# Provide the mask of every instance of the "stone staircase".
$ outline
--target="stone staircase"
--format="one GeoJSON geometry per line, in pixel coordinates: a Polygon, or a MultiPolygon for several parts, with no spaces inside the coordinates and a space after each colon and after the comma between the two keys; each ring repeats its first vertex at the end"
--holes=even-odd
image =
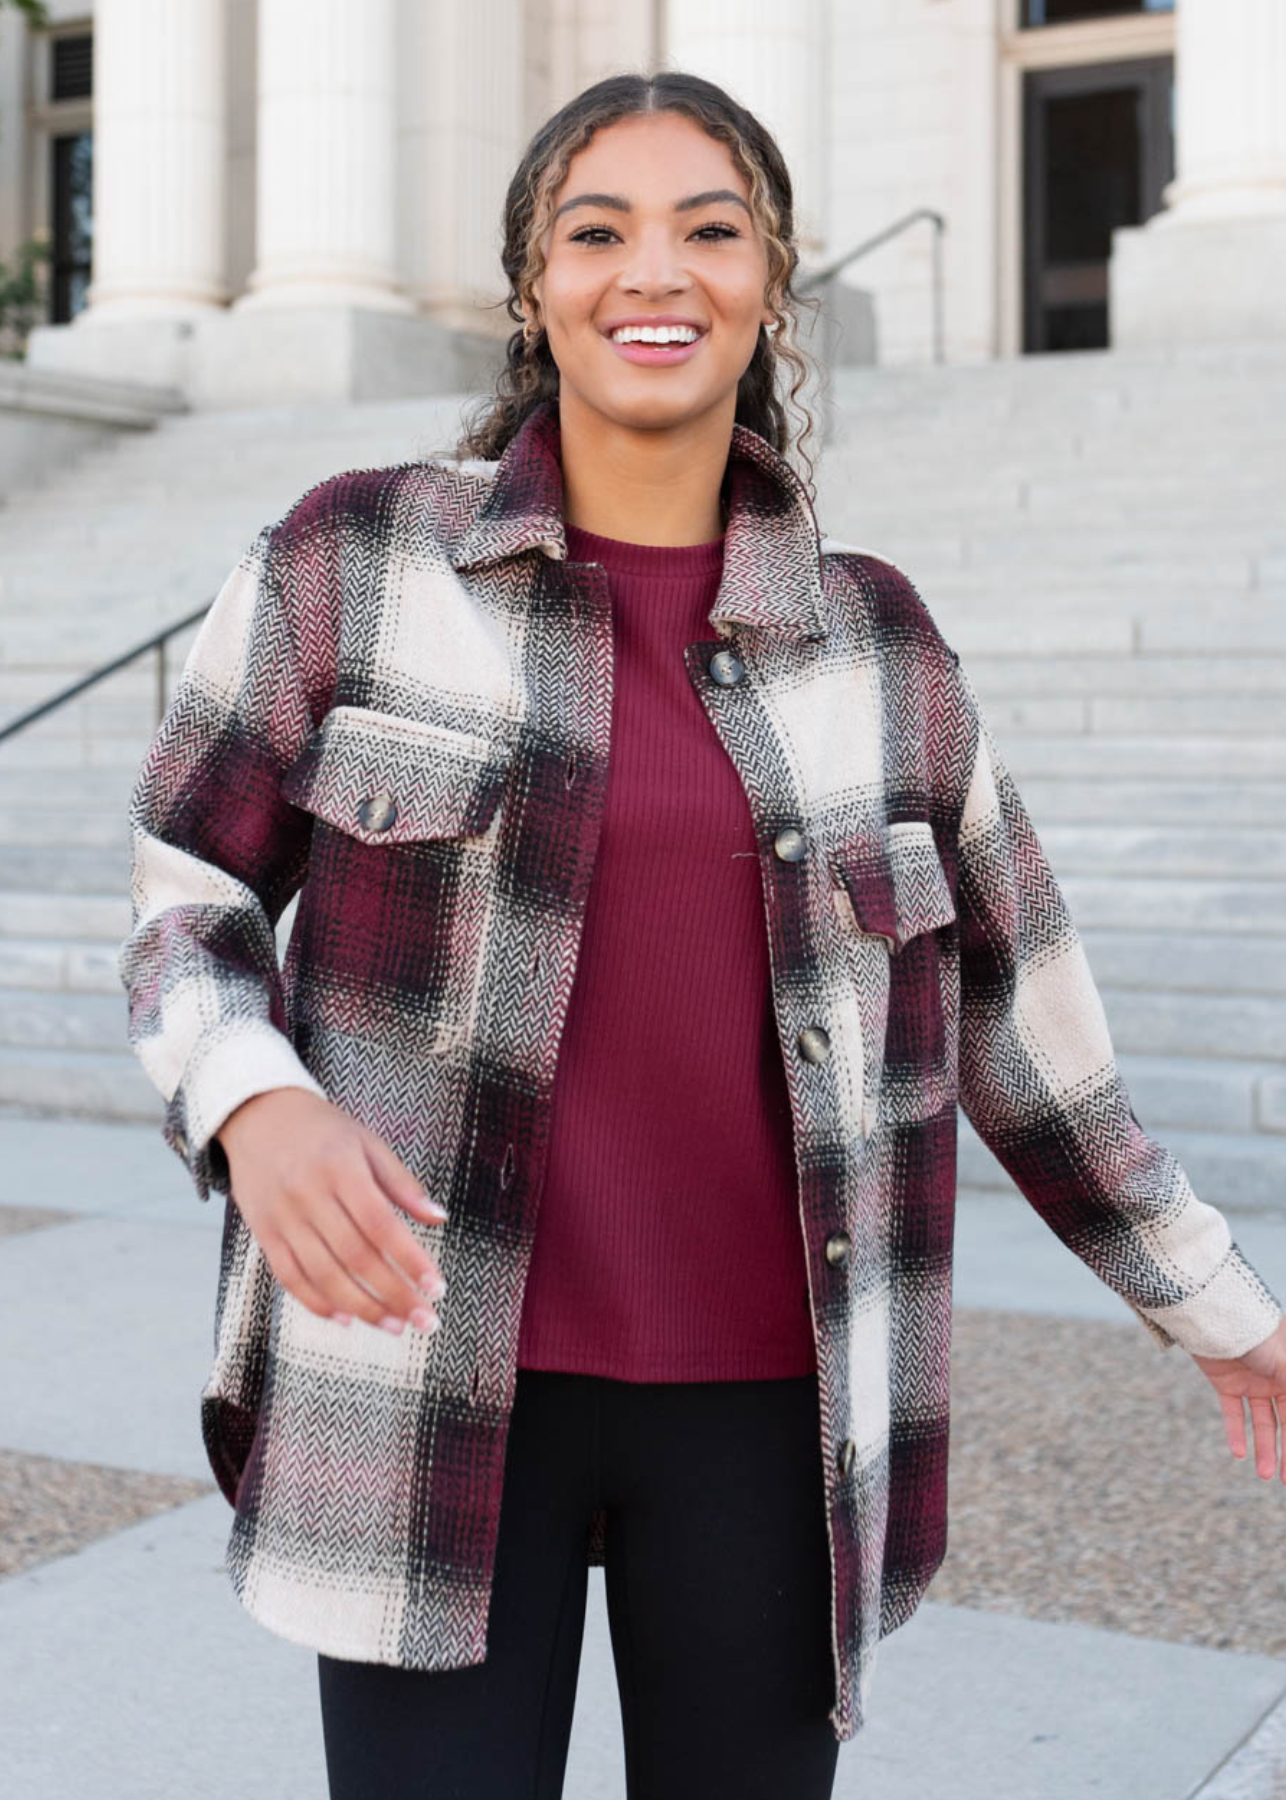
{"type": "MultiPolygon", "coordinates": [[[[1286,347],[1245,346],[1183,355],[1091,352],[945,370],[841,370],[836,381],[836,432],[820,464],[820,513],[830,533],[887,555],[909,574],[970,674],[1080,928],[1139,1119],[1180,1157],[1200,1195],[1227,1209],[1286,1208],[1286,507],[1286,421],[1279,402],[1286,380],[1286,347]]],[[[962,1121],[961,1183],[1009,1187],[1008,1179],[962,1121]]]]}
{"type": "MultiPolygon", "coordinates": [[[[1180,1156],[1200,1194],[1228,1210],[1286,1209],[1286,564],[1284,350],[1251,346],[1182,355],[1092,352],[948,369],[841,369],[834,382],[835,433],[819,463],[819,520],[829,534],[890,556],[910,575],[969,671],[1080,925],[1139,1118],[1180,1156]]],[[[209,598],[253,534],[314,482],[340,469],[396,462],[446,449],[456,433],[460,399],[182,415],[83,458],[0,510],[0,721],[209,598]]],[[[115,954],[128,925],[124,804],[154,725],[155,669],[147,658],[0,746],[0,1109],[159,1119],[160,1100],[126,1046],[115,954]]],[[[969,1187],[1008,1187],[1007,1178],[962,1121],[961,1182],[969,1187]]],[[[191,630],[171,644],[171,681],[191,640],[191,630]]]]}

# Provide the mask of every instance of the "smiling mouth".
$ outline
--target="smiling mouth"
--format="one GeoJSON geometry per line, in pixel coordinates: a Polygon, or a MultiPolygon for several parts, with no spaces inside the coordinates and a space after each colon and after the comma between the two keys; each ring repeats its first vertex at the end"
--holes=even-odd
{"type": "Polygon", "coordinates": [[[696,336],[686,341],[646,341],[635,337],[621,342],[609,333],[603,333],[604,340],[619,356],[638,364],[663,366],[685,362],[699,349],[709,334],[707,330],[699,330],[696,336]]]}

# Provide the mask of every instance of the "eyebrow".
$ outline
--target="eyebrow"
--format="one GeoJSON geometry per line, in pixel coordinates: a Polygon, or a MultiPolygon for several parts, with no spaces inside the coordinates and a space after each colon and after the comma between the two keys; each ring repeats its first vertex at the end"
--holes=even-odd
{"type": "MultiPolygon", "coordinates": [[[[749,214],[750,208],[742,196],[729,189],[714,189],[691,195],[674,202],[674,212],[683,212],[714,204],[725,203],[739,205],[749,214]]],[[[632,211],[632,203],[625,196],[602,193],[585,193],[569,199],[560,205],[554,215],[555,221],[564,213],[578,206],[589,206],[626,212],[632,211]]]]}

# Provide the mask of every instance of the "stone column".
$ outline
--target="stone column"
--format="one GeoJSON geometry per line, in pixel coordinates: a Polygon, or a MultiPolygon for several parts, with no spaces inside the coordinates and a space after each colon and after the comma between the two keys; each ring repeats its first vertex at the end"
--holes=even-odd
{"type": "Polygon", "coordinates": [[[1252,216],[1286,215],[1286,9],[1279,0],[1181,0],[1177,15],[1177,178],[1167,193],[1168,211],[1160,216],[1167,225],[1252,216]]]}
{"type": "Polygon", "coordinates": [[[1165,192],[1166,207],[1144,226],[1114,232],[1111,278],[1112,341],[1121,344],[1285,336],[1286,328],[1286,136],[1286,7],[1281,0],[1179,0],[1176,22],[1176,179],[1165,192]]]}
{"type": "Polygon", "coordinates": [[[182,319],[203,315],[228,299],[224,279],[225,179],[225,72],[223,0],[96,0],[94,15],[94,232],[92,280],[76,326],[139,319],[182,319]]]}
{"type": "Polygon", "coordinates": [[[257,144],[256,148],[257,264],[233,310],[319,305],[411,314],[415,304],[397,288],[394,181],[396,40],[396,0],[259,0],[257,144]]]}
{"type": "MultiPolygon", "coordinates": [[[[829,47],[829,14],[821,0],[799,0],[792,6],[761,0],[666,0],[661,48],[665,66],[699,74],[717,83],[758,117],[776,139],[791,176],[797,241],[801,260],[800,276],[825,262],[827,84],[824,77],[829,47]]],[[[869,321],[861,299],[847,292],[820,294],[821,310],[799,309],[799,345],[814,359],[816,372],[793,402],[788,399],[789,365],[779,357],[778,393],[797,431],[802,423],[796,408],[802,404],[819,423],[823,443],[834,428],[833,397],[824,376],[841,338],[850,343],[860,338],[869,321]]]]}
{"type": "Polygon", "coordinates": [[[499,257],[505,193],[524,144],[523,0],[489,0],[482,6],[461,5],[459,0],[417,0],[403,16],[401,135],[402,240],[407,244],[407,286],[425,311],[445,326],[502,337],[517,329],[502,308],[482,310],[503,296],[506,286],[499,257]]]}
{"type": "Polygon", "coordinates": [[[825,176],[826,87],[824,82],[827,30],[822,0],[800,0],[790,7],[773,0],[667,0],[663,46],[665,65],[705,76],[719,84],[761,118],[777,140],[789,168],[794,189],[797,231],[803,262],[815,264],[821,260],[826,215],[825,176]]]}

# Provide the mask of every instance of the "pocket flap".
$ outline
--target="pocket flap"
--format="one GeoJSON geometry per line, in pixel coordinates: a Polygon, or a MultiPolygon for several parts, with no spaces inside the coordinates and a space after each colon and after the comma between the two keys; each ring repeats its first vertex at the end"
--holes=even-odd
{"type": "Polygon", "coordinates": [[[500,801],[514,747],[512,742],[346,703],[333,707],[281,781],[281,792],[289,801],[365,843],[383,844],[476,834],[485,831],[500,801]]]}
{"type": "Polygon", "coordinates": [[[837,909],[850,925],[862,931],[884,936],[896,952],[917,935],[952,922],[956,917],[955,904],[929,821],[914,819],[891,822],[884,832],[851,839],[828,853],[838,884],[835,891],[837,909]]]}

